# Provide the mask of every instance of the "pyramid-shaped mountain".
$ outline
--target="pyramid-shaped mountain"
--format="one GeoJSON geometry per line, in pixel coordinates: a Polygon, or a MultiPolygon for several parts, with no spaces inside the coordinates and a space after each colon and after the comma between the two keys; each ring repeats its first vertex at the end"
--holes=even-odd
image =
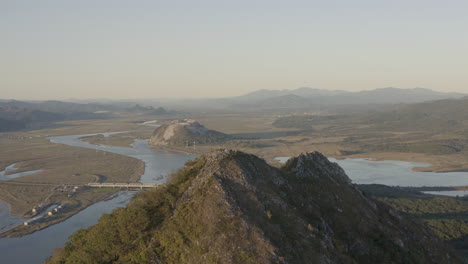
{"type": "Polygon", "coordinates": [[[272,167],[256,156],[232,150],[219,150],[200,157],[173,175],[169,183],[154,190],[138,193],[126,208],[117,209],[112,214],[103,216],[97,225],[74,234],[63,250],[59,250],[49,263],[324,263],[462,263],[450,249],[422,224],[399,214],[388,207],[365,196],[353,186],[344,171],[335,163],[330,162],[320,153],[307,153],[291,159],[281,168],[272,167]]]}

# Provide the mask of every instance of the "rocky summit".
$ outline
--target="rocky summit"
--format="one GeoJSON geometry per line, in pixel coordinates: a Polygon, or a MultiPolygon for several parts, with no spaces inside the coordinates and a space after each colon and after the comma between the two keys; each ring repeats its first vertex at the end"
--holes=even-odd
{"type": "Polygon", "coordinates": [[[159,145],[190,146],[202,144],[211,144],[220,143],[228,139],[229,136],[220,132],[208,129],[195,120],[189,119],[184,119],[182,120],[176,120],[167,124],[163,124],[154,131],[149,143],[156,146],[159,145]]]}
{"type": "Polygon", "coordinates": [[[324,263],[461,263],[458,256],[421,223],[403,216],[386,206],[365,196],[355,187],[342,169],[318,152],[304,154],[291,159],[281,168],[270,166],[264,160],[252,155],[230,150],[218,150],[187,163],[186,167],[171,176],[170,182],[154,190],[139,193],[127,206],[102,217],[97,225],[79,231],[72,236],[64,249],[58,250],[48,263],[324,263]]]}

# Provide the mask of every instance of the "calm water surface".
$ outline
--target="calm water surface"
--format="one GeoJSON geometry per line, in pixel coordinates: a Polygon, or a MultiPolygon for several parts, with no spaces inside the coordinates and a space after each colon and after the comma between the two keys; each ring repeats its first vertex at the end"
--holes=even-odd
{"type": "Polygon", "coordinates": [[[15,238],[4,238],[0,239],[0,263],[25,264],[32,263],[43,263],[52,253],[55,248],[62,247],[68,239],[69,236],[79,229],[88,227],[97,223],[98,219],[105,213],[110,213],[115,208],[125,206],[133,194],[131,193],[122,193],[113,199],[108,201],[102,201],[94,204],[63,222],[57,224],[50,227],[26,236],[15,238]]]}
{"type": "Polygon", "coordinates": [[[42,170],[37,170],[27,171],[16,173],[11,173],[18,169],[15,167],[17,163],[15,163],[8,166],[2,171],[0,171],[0,181],[3,181],[13,179],[19,177],[30,175],[37,173],[42,172],[42,170]]]}
{"type": "Polygon", "coordinates": [[[425,191],[423,192],[427,194],[440,195],[456,197],[462,197],[468,195],[468,191],[462,190],[456,190],[454,191],[425,191]]]}
{"type": "MultiPolygon", "coordinates": [[[[58,247],[62,247],[72,233],[81,228],[85,228],[95,224],[104,213],[109,213],[115,208],[125,206],[133,194],[122,193],[113,199],[96,203],[70,218],[48,228],[20,238],[6,238],[0,239],[0,263],[41,263],[58,247]]],[[[428,166],[427,164],[396,161],[372,161],[365,159],[350,159],[338,160],[330,158],[330,160],[338,163],[355,183],[375,183],[396,186],[451,186],[468,185],[468,173],[464,172],[443,173],[421,172],[414,172],[410,168],[428,166]]],[[[94,145],[81,141],[80,138],[97,134],[90,134],[86,135],[79,135],[51,137],[50,141],[54,143],[99,150],[133,157],[145,161],[145,172],[140,179],[141,183],[162,183],[166,181],[166,176],[171,172],[183,166],[185,162],[194,158],[194,156],[179,154],[158,152],[150,149],[146,140],[137,140],[133,143],[131,148],[105,146],[101,145],[94,145]]],[[[0,203],[0,227],[25,220],[8,214],[9,209],[7,205],[0,203]]],[[[279,157],[278,161],[285,162],[289,157],[279,157]]],[[[115,133],[101,133],[107,136],[115,133]]]]}
{"type": "MultiPolygon", "coordinates": [[[[345,171],[347,175],[351,178],[354,183],[363,184],[382,184],[392,186],[410,186],[414,187],[431,186],[463,186],[468,185],[468,172],[453,172],[445,173],[423,172],[416,172],[411,169],[415,167],[424,167],[431,166],[428,164],[411,162],[395,161],[374,161],[362,158],[354,159],[346,159],[338,160],[333,158],[329,158],[330,161],[338,163],[345,171]]],[[[276,159],[284,164],[290,157],[277,157],[276,159]]]]}

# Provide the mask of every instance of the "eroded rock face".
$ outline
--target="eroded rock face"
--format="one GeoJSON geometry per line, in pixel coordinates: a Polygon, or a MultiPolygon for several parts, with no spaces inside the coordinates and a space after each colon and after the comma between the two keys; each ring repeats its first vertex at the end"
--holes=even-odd
{"type": "Polygon", "coordinates": [[[201,144],[211,144],[220,143],[230,138],[229,136],[223,133],[208,129],[195,120],[189,119],[184,119],[182,120],[176,120],[162,125],[155,130],[151,139],[150,140],[150,144],[155,145],[163,145],[186,146],[191,146],[201,144]]]}
{"type": "Polygon", "coordinates": [[[325,177],[332,182],[337,184],[342,183],[346,183],[350,184],[351,180],[344,171],[338,164],[330,162],[324,155],[318,152],[314,152],[310,153],[302,154],[297,157],[288,160],[284,167],[291,171],[298,177],[302,178],[306,178],[310,177],[319,179],[324,180],[325,177]]]}
{"type": "Polygon", "coordinates": [[[353,186],[343,170],[320,153],[307,153],[291,159],[281,168],[272,167],[263,160],[253,155],[231,150],[219,150],[200,157],[174,176],[172,183],[153,191],[143,192],[125,209],[108,217],[97,226],[74,237],[61,256],[57,256],[58,261],[67,260],[85,263],[103,263],[110,260],[124,263],[354,263],[461,263],[457,256],[421,224],[412,220],[365,196],[353,186]],[[136,238],[127,239],[129,229],[136,238]],[[109,236],[114,239],[107,245],[100,245],[107,242],[109,236]],[[135,216],[142,216],[137,225],[135,216]]]}

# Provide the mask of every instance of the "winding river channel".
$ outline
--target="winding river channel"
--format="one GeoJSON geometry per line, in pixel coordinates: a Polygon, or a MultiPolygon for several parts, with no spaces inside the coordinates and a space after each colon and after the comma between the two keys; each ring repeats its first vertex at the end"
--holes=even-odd
{"type": "MultiPolygon", "coordinates": [[[[103,214],[112,212],[115,208],[125,206],[133,195],[132,193],[121,193],[113,199],[96,203],[83,210],[75,215],[64,221],[29,235],[16,238],[0,238],[0,263],[31,264],[38,263],[42,263],[52,254],[54,249],[59,247],[63,247],[69,236],[79,229],[88,227],[97,223],[98,220],[103,214]]],[[[52,137],[49,140],[54,143],[99,150],[128,156],[142,160],[145,164],[145,173],[140,177],[140,182],[145,183],[153,183],[160,184],[165,182],[168,174],[182,167],[186,161],[193,159],[195,156],[173,153],[168,153],[151,150],[146,140],[135,140],[131,148],[94,145],[80,140],[80,138],[99,134],[87,134],[85,135],[76,135],[52,137]]],[[[0,202],[0,226],[18,224],[26,220],[9,215],[9,206],[0,202]]],[[[116,133],[98,133],[107,136],[116,133]]],[[[14,166],[12,166],[7,169],[12,170],[14,166]]],[[[17,177],[26,175],[14,175],[17,177]]]]}
{"type": "MultiPolygon", "coordinates": [[[[132,193],[121,193],[114,198],[93,204],[65,221],[36,232],[32,234],[17,238],[0,238],[0,263],[31,264],[44,262],[53,252],[54,248],[63,247],[69,236],[80,228],[85,228],[95,224],[103,214],[112,212],[115,208],[125,206],[133,195],[132,193]]],[[[429,166],[426,164],[396,161],[372,161],[365,159],[347,159],[343,160],[329,159],[341,165],[354,183],[376,183],[389,185],[412,186],[453,186],[468,185],[468,173],[464,172],[447,173],[415,172],[410,169],[414,167],[429,166]]],[[[155,151],[150,148],[146,140],[135,140],[131,148],[94,145],[80,140],[80,138],[98,134],[88,134],[84,135],[77,135],[50,137],[52,143],[99,150],[128,156],[142,160],[145,164],[145,171],[139,181],[143,183],[164,183],[168,174],[183,166],[185,162],[196,157],[188,155],[155,151]]],[[[0,227],[10,226],[21,223],[26,220],[9,214],[9,206],[0,202],[0,227]]],[[[35,172],[23,172],[15,175],[5,176],[4,173],[15,169],[13,164],[0,174],[0,180],[5,180],[30,174],[35,172]]],[[[285,162],[289,157],[279,157],[278,161],[285,162]]],[[[107,136],[111,135],[116,133],[98,133],[107,136]]]]}

